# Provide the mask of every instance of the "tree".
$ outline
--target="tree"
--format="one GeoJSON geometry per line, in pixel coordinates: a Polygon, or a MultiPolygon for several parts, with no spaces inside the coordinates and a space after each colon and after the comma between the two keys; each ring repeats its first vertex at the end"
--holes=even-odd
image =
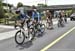
{"type": "Polygon", "coordinates": [[[43,4],[38,4],[38,7],[47,7],[47,5],[43,4]]]}
{"type": "MultiPolygon", "coordinates": [[[[3,6],[8,7],[9,7],[9,12],[11,12],[11,8],[14,6],[12,4],[4,3],[2,3],[3,6]]],[[[3,10],[6,12],[8,12],[8,10],[6,9],[3,10]]]]}
{"type": "Polygon", "coordinates": [[[7,6],[7,4],[9,8],[13,7],[13,5],[12,4],[2,3],[3,6],[7,6]]]}
{"type": "Polygon", "coordinates": [[[23,5],[20,1],[17,5],[17,8],[22,7],[23,7],[23,5]]]}
{"type": "Polygon", "coordinates": [[[3,9],[2,0],[0,0],[0,18],[3,18],[4,16],[4,10],[3,9]]]}
{"type": "Polygon", "coordinates": [[[32,5],[32,9],[37,9],[35,5],[32,5]]]}

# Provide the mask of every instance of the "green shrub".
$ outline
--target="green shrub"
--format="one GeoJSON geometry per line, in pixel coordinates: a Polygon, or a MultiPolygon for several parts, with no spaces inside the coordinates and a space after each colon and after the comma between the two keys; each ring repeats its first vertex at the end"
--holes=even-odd
{"type": "Polygon", "coordinates": [[[2,4],[2,1],[0,1],[0,19],[4,17],[4,12],[2,4]]]}

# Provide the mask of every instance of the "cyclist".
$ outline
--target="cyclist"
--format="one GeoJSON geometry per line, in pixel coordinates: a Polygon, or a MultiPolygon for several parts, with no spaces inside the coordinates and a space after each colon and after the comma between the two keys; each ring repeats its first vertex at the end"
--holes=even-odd
{"type": "MultiPolygon", "coordinates": [[[[23,25],[25,21],[25,19],[29,18],[29,16],[28,15],[24,13],[23,15],[20,11],[21,10],[17,10],[16,13],[18,16],[17,16],[15,28],[19,25],[19,26],[23,26],[23,25]]],[[[28,27],[28,22],[27,25],[28,27]]]]}
{"type": "Polygon", "coordinates": [[[64,24],[62,23],[64,23],[62,14],[63,13],[59,12],[58,21],[58,27],[61,27],[59,26],[64,27],[64,24]]]}
{"type": "Polygon", "coordinates": [[[36,10],[38,9],[34,9],[32,13],[32,20],[38,22],[42,19],[41,18],[40,13],[36,10]]]}
{"type": "Polygon", "coordinates": [[[52,16],[51,12],[48,10],[46,12],[46,18],[48,23],[49,21],[50,25],[48,25],[52,27],[49,29],[53,29],[53,27],[52,16]]]}
{"type": "Polygon", "coordinates": [[[37,23],[39,23],[41,19],[40,13],[35,9],[34,9],[32,13],[32,20],[37,23]]]}

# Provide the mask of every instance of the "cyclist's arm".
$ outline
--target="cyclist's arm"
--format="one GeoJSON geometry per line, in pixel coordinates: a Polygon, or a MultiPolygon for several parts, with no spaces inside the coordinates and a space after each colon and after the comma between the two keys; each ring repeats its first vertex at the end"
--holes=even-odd
{"type": "Polygon", "coordinates": [[[32,20],[34,20],[34,12],[32,12],[32,20]]]}
{"type": "Polygon", "coordinates": [[[38,16],[38,23],[40,20],[40,14],[38,13],[37,12],[38,16]]]}

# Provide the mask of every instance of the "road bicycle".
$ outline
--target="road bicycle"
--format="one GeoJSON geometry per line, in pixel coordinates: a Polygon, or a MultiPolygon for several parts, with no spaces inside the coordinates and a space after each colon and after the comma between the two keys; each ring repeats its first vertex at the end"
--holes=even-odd
{"type": "Polygon", "coordinates": [[[57,23],[58,27],[64,27],[64,23],[63,18],[59,19],[58,20],[58,25],[57,23]]]}
{"type": "Polygon", "coordinates": [[[21,25],[18,27],[21,29],[17,31],[15,35],[15,42],[20,45],[22,44],[27,40],[28,41],[32,41],[34,38],[34,33],[31,28],[32,27],[31,25],[29,29],[30,29],[30,31],[27,29],[24,28],[25,19],[22,24],[21,22],[21,25]]]}

